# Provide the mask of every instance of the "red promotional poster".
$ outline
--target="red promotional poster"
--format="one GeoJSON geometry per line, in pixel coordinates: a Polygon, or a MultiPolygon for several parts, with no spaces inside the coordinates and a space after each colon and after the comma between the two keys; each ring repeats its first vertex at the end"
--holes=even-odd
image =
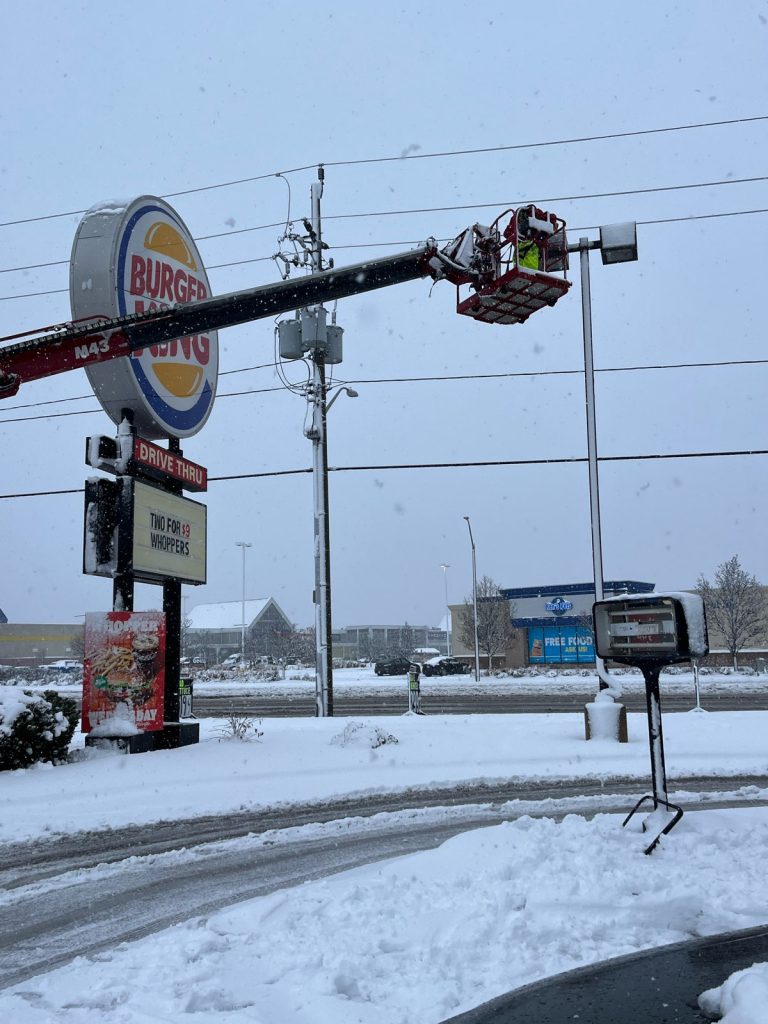
{"type": "Polygon", "coordinates": [[[163,729],[166,629],[165,614],[159,611],[90,613],[85,616],[85,648],[83,694],[82,731],[109,736],[122,736],[163,729]]]}

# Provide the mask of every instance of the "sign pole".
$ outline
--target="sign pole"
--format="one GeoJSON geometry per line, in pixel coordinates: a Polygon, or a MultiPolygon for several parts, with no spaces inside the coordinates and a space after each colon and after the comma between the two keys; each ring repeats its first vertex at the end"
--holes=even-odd
{"type": "Polygon", "coordinates": [[[654,810],[660,805],[669,806],[664,754],[662,722],[659,680],[660,670],[658,666],[643,666],[642,671],[645,679],[650,752],[654,810]]]}
{"type": "MultiPolygon", "coordinates": [[[[177,724],[179,720],[179,700],[181,643],[181,614],[182,610],[181,583],[173,578],[163,582],[163,609],[166,617],[165,714],[165,724],[177,724]]],[[[169,450],[181,458],[182,453],[179,440],[172,436],[169,440],[169,450]]],[[[182,494],[182,485],[169,480],[165,486],[173,493],[182,494]]]]}
{"type": "MultiPolygon", "coordinates": [[[[133,513],[129,480],[125,475],[117,478],[121,486],[118,502],[118,530],[121,534],[117,555],[117,570],[113,582],[113,611],[133,611],[134,599],[134,579],[130,567],[126,568],[126,560],[129,549],[128,541],[122,535],[126,525],[132,523],[133,513]]],[[[129,409],[122,409],[123,428],[131,437],[135,436],[133,412],[129,409]]]]}

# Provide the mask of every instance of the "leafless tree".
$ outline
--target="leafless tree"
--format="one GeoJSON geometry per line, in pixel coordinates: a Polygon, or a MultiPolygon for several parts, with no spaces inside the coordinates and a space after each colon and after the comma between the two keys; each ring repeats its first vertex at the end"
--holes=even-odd
{"type": "Polygon", "coordinates": [[[249,649],[250,656],[254,658],[265,654],[272,657],[280,664],[284,678],[286,665],[290,663],[312,663],[315,656],[315,632],[313,627],[308,629],[299,629],[292,623],[288,629],[273,630],[265,636],[258,637],[258,641],[250,640],[249,649]]]}
{"type": "Polygon", "coordinates": [[[370,662],[374,662],[389,657],[392,652],[391,647],[392,645],[379,638],[365,635],[360,637],[358,647],[358,653],[360,658],[370,662]]]}
{"type": "MultiPolygon", "coordinates": [[[[478,645],[480,653],[487,657],[489,671],[492,666],[493,657],[506,651],[513,641],[515,629],[511,621],[515,612],[515,606],[501,595],[500,587],[489,576],[482,576],[477,585],[478,613],[478,645]]],[[[458,632],[462,645],[474,651],[474,613],[472,597],[466,599],[458,615],[458,632]]]]}
{"type": "Polygon", "coordinates": [[[85,634],[84,627],[77,630],[73,635],[70,641],[69,650],[73,660],[84,661],[85,655],[85,634]]]}
{"type": "Polygon", "coordinates": [[[396,654],[405,658],[409,658],[413,655],[415,644],[414,631],[407,621],[406,621],[399,631],[399,637],[396,654]]]}
{"type": "Polygon", "coordinates": [[[765,590],[754,575],[747,573],[740,564],[738,556],[734,556],[717,567],[712,584],[702,575],[698,578],[696,591],[704,600],[709,625],[719,634],[732,659],[734,669],[738,669],[738,654],[750,643],[764,636],[768,609],[765,590]]]}

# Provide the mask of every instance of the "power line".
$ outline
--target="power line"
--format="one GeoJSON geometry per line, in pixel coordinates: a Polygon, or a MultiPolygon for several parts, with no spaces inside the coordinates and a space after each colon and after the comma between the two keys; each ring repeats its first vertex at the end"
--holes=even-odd
{"type": "MultiPolygon", "coordinates": [[[[343,384],[360,384],[365,385],[403,383],[450,382],[470,380],[491,380],[564,376],[569,375],[583,375],[584,369],[565,369],[540,371],[517,371],[483,374],[432,375],[394,378],[354,378],[344,379],[343,384]]],[[[595,374],[703,368],[719,368],[735,366],[755,366],[768,364],[768,359],[744,359],[737,360],[703,361],[669,364],[653,364],[618,367],[596,368],[595,374]]],[[[0,419],[0,424],[52,419],[102,413],[101,407],[83,410],[0,419]]],[[[287,389],[281,386],[267,388],[245,389],[240,391],[219,393],[216,398],[239,397],[258,394],[283,392],[287,389]]],[[[7,407],[7,412],[70,401],[90,400],[93,395],[86,395],[7,407]]],[[[275,367],[273,363],[225,371],[221,375],[275,367]]]]}
{"type": "MultiPolygon", "coordinates": [[[[406,215],[418,213],[481,209],[488,207],[496,209],[506,204],[500,203],[465,206],[424,208],[420,209],[336,215],[330,215],[324,219],[364,218],[368,217],[406,215]]],[[[756,208],[748,210],[731,211],[636,221],[639,226],[648,226],[671,223],[768,213],[768,208],[756,208]]],[[[634,190],[570,197],[571,200],[630,195],[648,192],[710,187],[720,184],[733,184],[768,180],[766,177],[697,184],[662,187],[654,189],[634,190]]],[[[328,246],[334,250],[424,244],[422,239],[405,242],[365,243],[328,246]]],[[[68,293],[70,289],[64,288],[0,296],[0,301],[10,301],[27,298],[68,293]]],[[[253,263],[271,261],[273,256],[263,256],[207,266],[207,270],[221,269],[253,263]]],[[[0,273],[42,268],[70,263],[68,261],[57,261],[53,263],[36,264],[21,268],[8,268],[0,273]]],[[[600,225],[590,225],[581,227],[567,228],[571,234],[588,230],[596,230],[600,225]]],[[[196,241],[219,237],[226,237],[237,232],[226,232],[219,235],[199,236],[196,241]]],[[[262,225],[241,230],[245,232],[254,232],[277,225],[262,225]]],[[[557,199],[538,199],[531,202],[542,203],[558,202],[557,199]]]]}
{"type": "MultiPolygon", "coordinates": [[[[374,472],[433,469],[486,468],[545,465],[546,466],[584,464],[589,460],[584,456],[547,458],[498,460],[381,464],[350,466],[329,466],[327,472],[374,472]]],[[[599,462],[658,461],[684,459],[767,456],[768,449],[745,449],[696,452],[685,452],[632,455],[600,456],[599,462]]],[[[311,474],[313,470],[309,467],[297,469],[234,474],[208,477],[209,483],[280,477],[311,474]]],[[[7,500],[32,497],[44,497],[83,493],[82,487],[43,491],[0,494],[0,500],[7,500]]]]}
{"type": "MultiPolygon", "coordinates": [[[[68,402],[87,400],[91,400],[94,396],[91,392],[90,394],[81,395],[64,398],[7,406],[3,407],[3,411],[15,411],[20,409],[41,407],[46,405],[61,404],[68,402]]],[[[272,362],[267,364],[259,364],[247,367],[243,367],[219,372],[218,376],[221,377],[234,374],[264,369],[271,369],[276,365],[272,362]]]]}
{"type": "Polygon", "coordinates": [[[574,137],[543,142],[514,144],[501,146],[417,154],[402,154],[399,158],[395,156],[331,162],[325,162],[324,167],[341,166],[349,166],[406,160],[439,158],[518,150],[584,143],[665,133],[762,121],[768,119],[768,114],[753,117],[733,119],[711,122],[701,122],[656,129],[640,130],[589,136],[574,137]]]}
{"type": "MultiPolygon", "coordinates": [[[[398,162],[505,152],[585,143],[701,129],[751,123],[768,120],[768,115],[755,116],[685,124],[652,129],[636,130],[598,135],[580,136],[537,142],[424,153],[403,153],[399,155],[330,161],[318,161],[301,166],[164,194],[160,197],[166,199],[245,184],[314,169],[319,165],[327,167],[358,166],[389,162],[398,162]]],[[[1,228],[84,214],[87,210],[81,209],[66,212],[19,219],[0,223],[1,228]]]]}
{"type": "MultiPolygon", "coordinates": [[[[104,411],[101,407],[67,412],[55,413],[0,419],[0,425],[5,424],[55,419],[98,414],[104,411]]],[[[237,397],[247,395],[285,391],[285,387],[281,385],[276,387],[246,390],[244,391],[218,394],[216,398],[237,397]]]]}
{"type": "Polygon", "coordinates": [[[739,179],[724,179],[714,181],[611,191],[607,192],[510,200],[496,203],[468,204],[452,205],[428,208],[416,208],[391,211],[380,211],[327,215],[323,220],[361,219],[371,217],[379,217],[455,211],[518,206],[523,203],[533,203],[537,205],[629,196],[715,187],[726,185],[763,182],[768,180],[768,176],[756,176],[739,179]]]}
{"type": "MultiPolygon", "coordinates": [[[[533,199],[519,199],[488,203],[463,204],[426,208],[417,208],[388,211],[375,211],[328,215],[325,220],[363,219],[371,217],[395,216],[437,212],[444,212],[516,206],[523,202],[540,204],[610,198],[733,185],[768,181],[768,176],[753,176],[742,178],[728,178],[705,182],[620,190],[600,193],[568,195],[533,199]]],[[[232,236],[285,226],[282,221],[194,237],[196,242],[232,236]]],[[[0,269],[0,273],[20,272],[68,264],[69,259],[0,269]]],[[[243,263],[270,260],[271,256],[215,265],[206,269],[214,269],[236,265],[243,263]]]]}
{"type": "MultiPolygon", "coordinates": [[[[639,227],[647,227],[659,224],[676,224],[696,220],[711,220],[723,217],[745,217],[760,213],[768,213],[768,206],[752,210],[731,210],[720,213],[696,213],[680,217],[660,217],[654,220],[636,220],[639,227]]],[[[330,249],[376,249],[384,247],[422,245],[424,239],[408,242],[370,242],[353,245],[329,246],[330,249]]],[[[69,292],[69,288],[55,288],[40,292],[28,292],[18,295],[0,295],[0,302],[10,302],[16,299],[31,299],[46,295],[62,295],[69,292]]],[[[244,263],[260,263],[271,260],[272,256],[258,256],[252,259],[239,260],[229,263],[220,263],[207,268],[211,270],[220,269],[231,266],[238,266],[244,263]]],[[[573,234],[583,231],[596,231],[600,224],[587,224],[582,227],[571,227],[567,229],[573,234]]],[[[436,241],[451,242],[450,238],[436,241]]]]}

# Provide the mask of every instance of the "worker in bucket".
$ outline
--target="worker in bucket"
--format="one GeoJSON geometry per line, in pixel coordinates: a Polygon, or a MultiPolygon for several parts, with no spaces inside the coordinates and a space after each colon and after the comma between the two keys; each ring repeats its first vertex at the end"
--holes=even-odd
{"type": "Polygon", "coordinates": [[[540,250],[529,222],[528,210],[522,209],[517,212],[517,254],[518,266],[528,269],[538,270],[540,265],[540,250]]]}

